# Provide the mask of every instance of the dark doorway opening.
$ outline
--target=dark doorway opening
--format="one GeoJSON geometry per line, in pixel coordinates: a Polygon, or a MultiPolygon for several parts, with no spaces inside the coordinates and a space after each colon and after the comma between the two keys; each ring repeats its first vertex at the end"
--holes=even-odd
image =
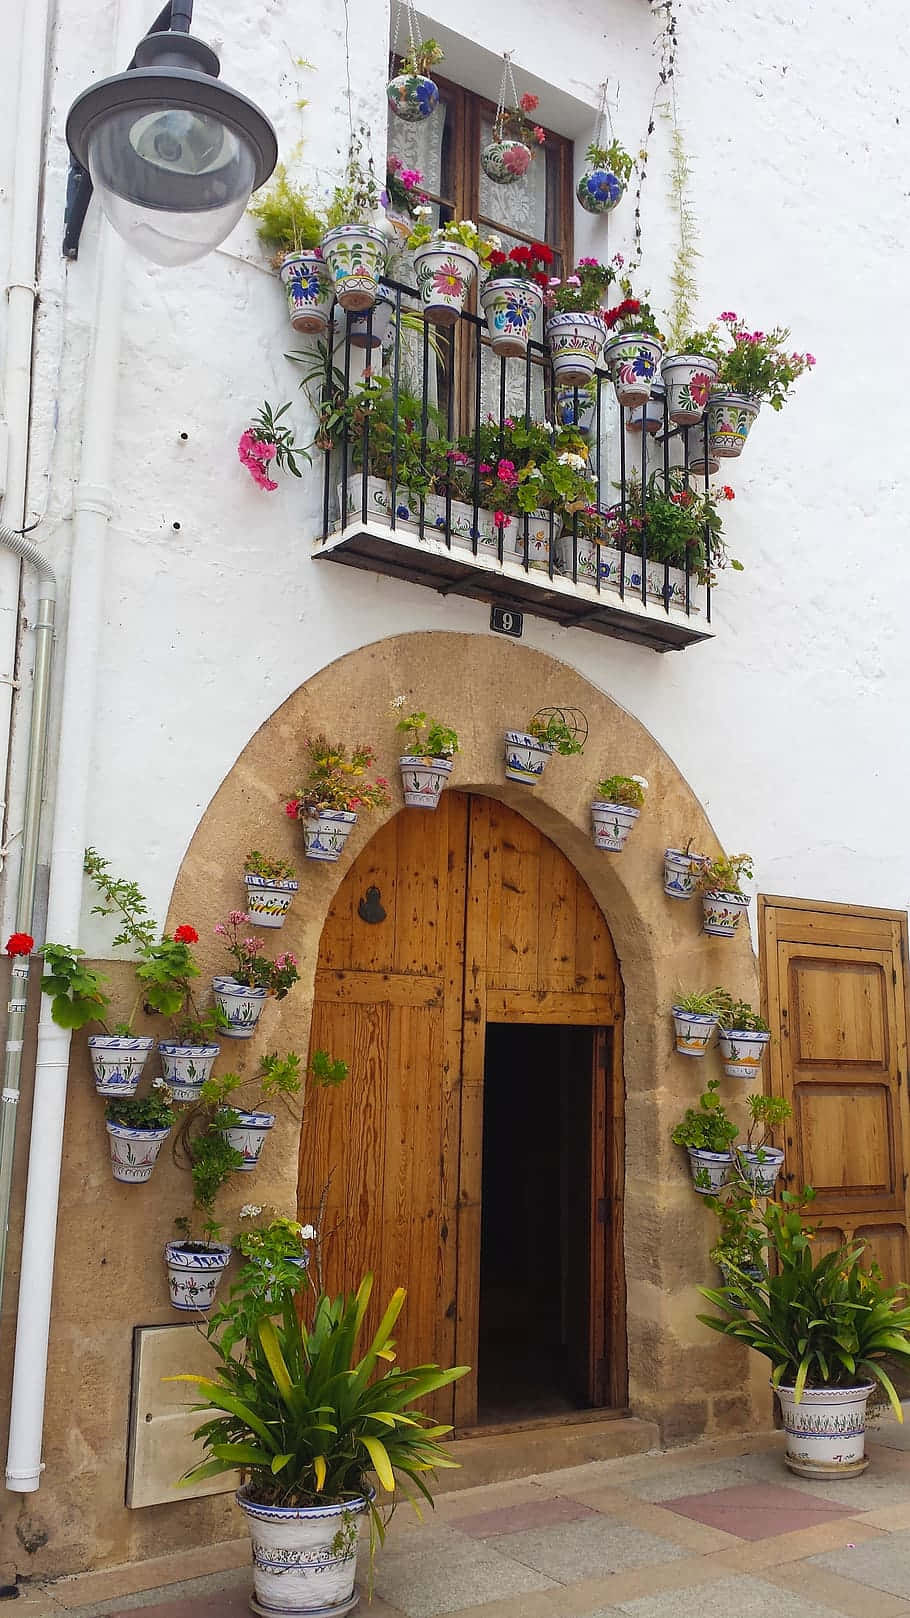
{"type": "Polygon", "coordinates": [[[494,1425],[558,1415],[603,1402],[604,1358],[603,1254],[594,1251],[605,1239],[603,1136],[603,1035],[591,1027],[491,1023],[486,1030],[484,1085],[482,1221],[479,1302],[478,1423],[494,1425]]]}

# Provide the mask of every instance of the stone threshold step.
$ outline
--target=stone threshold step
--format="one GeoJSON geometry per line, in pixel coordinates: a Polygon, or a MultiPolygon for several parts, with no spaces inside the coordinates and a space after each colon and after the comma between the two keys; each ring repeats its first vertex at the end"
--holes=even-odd
{"type": "Polygon", "coordinates": [[[447,1447],[447,1453],[459,1464],[460,1470],[446,1469],[437,1474],[436,1493],[444,1493],[502,1482],[597,1461],[621,1458],[660,1448],[658,1424],[633,1417],[602,1416],[567,1422],[542,1421],[539,1425],[496,1431],[485,1429],[481,1434],[456,1437],[447,1447]]]}

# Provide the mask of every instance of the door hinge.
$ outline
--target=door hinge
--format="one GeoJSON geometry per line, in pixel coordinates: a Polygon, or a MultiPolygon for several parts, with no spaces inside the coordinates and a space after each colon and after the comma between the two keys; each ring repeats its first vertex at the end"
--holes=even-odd
{"type": "Polygon", "coordinates": [[[610,1223],[610,1212],[607,1198],[598,1198],[596,1212],[597,1221],[599,1224],[606,1225],[610,1223]]]}

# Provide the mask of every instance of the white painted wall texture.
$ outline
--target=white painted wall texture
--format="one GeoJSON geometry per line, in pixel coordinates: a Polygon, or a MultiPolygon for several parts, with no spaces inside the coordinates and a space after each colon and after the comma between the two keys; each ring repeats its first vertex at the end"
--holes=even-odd
{"type": "MultiPolygon", "coordinates": [[[[680,47],[677,92],[700,234],[700,319],[731,307],[765,329],[781,320],[819,360],[781,416],[764,409],[742,459],[729,473],[738,495],[727,522],[733,551],[746,565],[715,593],[716,640],[666,656],[526,618],[525,642],[570,663],[639,718],[679,764],[728,849],[752,849],[761,890],[900,907],[910,900],[910,864],[903,827],[910,774],[904,742],[910,554],[902,543],[910,475],[901,453],[909,238],[905,88],[910,68],[910,23],[903,0],[882,0],[858,17],[853,0],[800,0],[797,6],[748,0],[678,0],[680,47]]],[[[102,663],[94,735],[90,839],[147,890],[162,917],[181,858],[203,809],[249,737],[294,688],[350,648],[416,628],[490,633],[485,606],[308,559],[321,508],[318,471],[269,495],[257,490],[235,456],[236,438],[261,401],[292,399],[299,438],[312,426],[286,350],[293,345],[280,290],[245,220],[219,252],[180,271],[128,261],[102,663]]],[[[194,30],[220,50],[223,76],[271,114],[288,164],[325,193],[340,173],[347,136],[344,39],[348,22],[355,121],[370,125],[378,163],[384,158],[387,9],[380,0],[316,0],[303,12],[289,0],[226,8],[198,0],[194,30]]],[[[110,70],[116,7],[61,0],[49,69],[50,125],[35,387],[30,505],[65,579],[73,483],[78,474],[82,374],[90,345],[100,215],[92,208],[78,262],[65,270],[59,255],[65,163],[62,127],[68,102],[89,80],[110,70]]],[[[434,21],[468,42],[448,71],[489,92],[492,54],[512,48],[517,78],[558,89],[540,115],[578,140],[579,166],[603,77],[621,86],[616,132],[634,148],[646,124],[654,79],[654,17],[644,0],[502,1],[436,0],[434,21]]],[[[644,198],[644,283],[665,308],[676,227],[667,195],[668,129],[659,119],[644,198]]],[[[631,248],[632,202],[627,198],[607,225],[578,214],[576,246],[602,255],[631,248]]],[[[138,38],[155,8],[128,1],[138,38]]],[[[8,164],[12,137],[0,118],[0,161],[8,164]]],[[[89,927],[86,947],[104,952],[89,927]]]]}

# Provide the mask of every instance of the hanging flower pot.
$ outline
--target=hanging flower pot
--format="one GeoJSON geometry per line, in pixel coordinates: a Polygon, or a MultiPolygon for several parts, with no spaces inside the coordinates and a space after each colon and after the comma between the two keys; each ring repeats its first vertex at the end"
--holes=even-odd
{"type": "Polygon", "coordinates": [[[738,393],[713,392],[710,396],[707,408],[710,452],[713,457],[734,458],[741,454],[751,427],[759,412],[760,402],[738,393]]]}
{"type": "Polygon", "coordinates": [[[653,382],[650,397],[645,403],[628,412],[625,425],[627,433],[640,433],[644,429],[652,436],[664,427],[664,409],[665,389],[662,383],[653,382]]]}
{"type": "Polygon", "coordinates": [[[401,73],[387,83],[387,101],[392,114],[408,122],[418,122],[430,117],[439,103],[439,90],[435,82],[426,75],[413,73],[401,73]]]}
{"type": "Polygon", "coordinates": [[[574,388],[564,388],[556,393],[555,404],[556,421],[563,427],[575,427],[579,433],[587,438],[591,433],[596,408],[595,401],[588,390],[584,389],[580,391],[574,388]]]}
{"type": "Polygon", "coordinates": [[[162,1067],[162,1075],[172,1092],[175,1100],[193,1101],[199,1098],[202,1086],[209,1078],[215,1060],[220,1052],[219,1044],[184,1044],[174,1041],[161,1041],[158,1048],[162,1067]]]}
{"type": "Polygon", "coordinates": [[[664,866],[664,892],[669,898],[690,899],[696,890],[698,876],[705,862],[705,857],[674,849],[667,849],[665,853],[664,866]]]}
{"type": "Polygon", "coordinates": [[[847,1388],[828,1387],[804,1388],[797,1404],[795,1387],[780,1385],[777,1389],[786,1436],[785,1461],[788,1469],[801,1476],[828,1480],[858,1476],[869,1465],[865,1453],[866,1404],[876,1385],[870,1382],[847,1388]]]}
{"type": "Polygon", "coordinates": [[[590,213],[600,215],[610,213],[620,201],[625,191],[625,184],[621,178],[607,166],[592,164],[585,168],[577,183],[576,195],[581,206],[590,213]]]}
{"type": "Polygon", "coordinates": [[[376,302],[372,309],[359,313],[347,313],[339,306],[336,313],[336,323],[339,328],[339,335],[343,339],[346,328],[349,333],[352,347],[364,349],[368,346],[368,326],[370,330],[369,342],[372,349],[386,347],[390,339],[395,308],[395,296],[385,284],[380,281],[376,302]]]}
{"type": "Polygon", "coordinates": [[[414,254],[414,266],[417,286],[423,305],[424,316],[432,325],[453,326],[464,308],[468,292],[479,267],[479,257],[471,248],[449,241],[442,243],[430,243],[417,249],[414,254]]]}
{"type": "Polygon", "coordinates": [[[778,1177],[784,1160],[784,1154],[781,1149],[770,1146],[763,1146],[759,1151],[740,1146],[737,1153],[744,1177],[759,1196],[773,1196],[778,1177]]]}
{"type": "Polygon", "coordinates": [[[219,976],[213,979],[213,991],[216,1002],[228,1021],[228,1025],[221,1030],[228,1038],[252,1038],[267,996],[266,988],[251,987],[228,976],[219,976]]]}
{"type": "Polygon", "coordinates": [[[482,149],[480,160],[483,171],[493,183],[505,186],[514,184],[525,175],[533,159],[533,154],[530,148],[521,141],[513,139],[492,140],[482,149]]]}
{"type": "Polygon", "coordinates": [[[677,1053],[690,1057],[699,1058],[704,1056],[710,1044],[718,1020],[716,1014],[688,1012],[678,1006],[672,1006],[672,1013],[674,1021],[676,1048],[677,1053]]]}
{"type": "Polygon", "coordinates": [[[333,281],[320,249],[285,255],[280,266],[279,275],[286,294],[292,328],[299,333],[313,335],[322,333],[327,329],[334,296],[333,281]]]}
{"type": "Polygon", "coordinates": [[[168,1274],[170,1302],[172,1307],[181,1311],[207,1311],[213,1303],[218,1285],[231,1257],[231,1247],[216,1243],[167,1242],[164,1253],[168,1274]]]}
{"type": "Polygon", "coordinates": [[[295,879],[271,880],[247,871],[243,876],[247,891],[246,910],[250,918],[259,927],[280,928],[283,924],[294,897],[299,888],[299,882],[295,879]]]}
{"type": "Polygon", "coordinates": [[[718,365],[716,361],[703,356],[687,354],[670,354],[661,361],[661,373],[667,392],[670,419],[675,425],[690,426],[701,420],[708,402],[711,387],[717,377],[718,365]]]}
{"type": "Polygon", "coordinates": [[[594,844],[597,848],[609,851],[621,851],[640,814],[641,810],[632,806],[597,799],[591,805],[594,844]]]}
{"type": "Polygon", "coordinates": [[[505,778],[533,786],[539,782],[548,761],[555,749],[553,744],[542,742],[532,734],[508,730],[505,734],[505,778]]]}
{"type": "Polygon", "coordinates": [[[658,339],[645,332],[628,332],[615,337],[606,344],[603,356],[604,362],[610,370],[617,398],[620,404],[628,408],[644,404],[650,396],[652,384],[657,375],[663,349],[658,339]]]}
{"type": "Polygon", "coordinates": [[[698,1194],[708,1195],[715,1194],[727,1181],[732,1164],[732,1155],[728,1152],[715,1152],[699,1148],[687,1147],[694,1188],[698,1194]]]}
{"type": "Polygon", "coordinates": [[[352,224],[340,226],[327,232],[322,243],[323,256],[333,279],[336,298],[344,309],[359,311],[368,310],[377,300],[380,279],[386,268],[387,240],[381,229],[367,225],[352,224]]]}
{"type": "Polygon", "coordinates": [[[224,1127],[223,1132],[229,1144],[243,1156],[243,1163],[238,1167],[244,1171],[252,1171],[258,1163],[267,1132],[275,1125],[275,1115],[267,1112],[248,1112],[235,1109],[238,1122],[224,1127]]]}
{"type": "Polygon", "coordinates": [[[722,1028],[719,1033],[719,1046],[725,1072],[728,1076],[756,1081],[760,1074],[763,1055],[770,1040],[770,1033],[758,1030],[722,1028]]]}
{"type": "Polygon", "coordinates": [[[135,1094],[148,1056],[155,1044],[155,1039],[150,1037],[126,1037],[99,1035],[88,1037],[88,1046],[94,1074],[96,1093],[106,1097],[131,1096],[135,1094]]]}
{"type": "Polygon", "coordinates": [[[132,1184],[146,1183],[149,1179],[163,1143],[170,1133],[170,1128],[144,1129],[125,1126],[107,1120],[106,1129],[108,1134],[113,1177],[120,1182],[132,1184]]]}
{"type": "Polygon", "coordinates": [[[480,301],[486,321],[493,352],[502,357],[522,357],[526,355],[536,319],[543,306],[543,291],[536,283],[520,277],[502,277],[486,281],[480,295],[480,301]]]}
{"type": "Polygon", "coordinates": [[[558,387],[581,386],[592,378],[601,359],[604,345],[605,330],[601,316],[597,311],[554,312],[546,321],[546,338],[551,357],[555,382],[558,387]]]}
{"type": "Polygon", "coordinates": [[[404,800],[407,807],[436,810],[441,794],[454,767],[453,759],[444,757],[430,757],[414,755],[402,755],[399,760],[404,800]]]}
{"type": "Polygon", "coordinates": [[[705,933],[722,937],[732,937],[737,929],[748,908],[749,897],[737,892],[713,889],[703,892],[703,902],[704,916],[703,929],[705,933]]]}
{"type": "Polygon", "coordinates": [[[356,812],[327,808],[307,817],[303,822],[306,858],[333,863],[339,859],[347,839],[357,819],[356,812]]]}
{"type": "Polygon", "coordinates": [[[276,1618],[304,1618],[308,1613],[320,1618],[333,1618],[350,1612],[358,1599],[354,1590],[358,1545],[358,1522],[368,1509],[369,1501],[360,1495],[337,1505],[286,1507],[259,1504],[246,1498],[243,1488],[234,1496],[245,1516],[252,1545],[254,1598],[258,1612],[274,1614],[276,1618]]]}

